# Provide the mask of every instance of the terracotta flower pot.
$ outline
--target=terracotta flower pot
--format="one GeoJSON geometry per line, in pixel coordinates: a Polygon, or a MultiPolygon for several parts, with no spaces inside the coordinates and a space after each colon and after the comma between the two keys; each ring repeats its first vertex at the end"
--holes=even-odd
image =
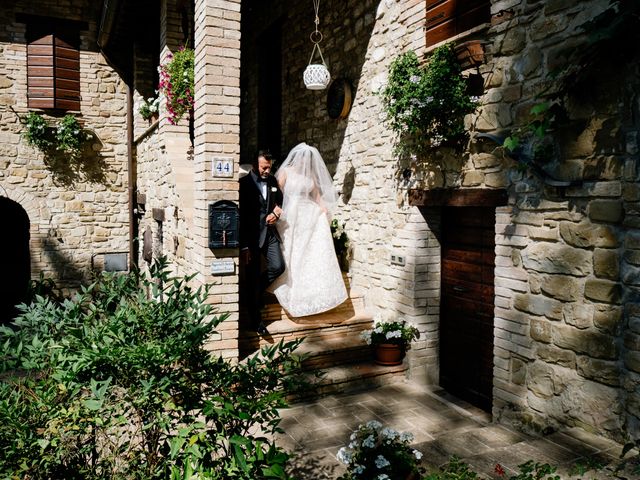
{"type": "Polygon", "coordinates": [[[377,364],[389,366],[401,364],[405,353],[404,347],[403,345],[383,343],[375,345],[374,350],[374,360],[377,364]]]}

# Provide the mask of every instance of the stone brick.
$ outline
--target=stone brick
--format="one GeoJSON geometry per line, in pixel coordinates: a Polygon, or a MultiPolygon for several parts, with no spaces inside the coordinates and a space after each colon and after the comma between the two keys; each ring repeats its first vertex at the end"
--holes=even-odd
{"type": "Polygon", "coordinates": [[[484,179],[484,175],[482,172],[475,170],[465,171],[462,178],[462,185],[466,187],[481,185],[484,179]]]}
{"type": "Polygon", "coordinates": [[[595,221],[599,221],[613,223],[620,223],[624,217],[624,209],[621,200],[593,200],[589,205],[588,213],[590,218],[595,221]]]}
{"type": "Polygon", "coordinates": [[[506,56],[516,54],[523,50],[526,44],[526,35],[524,30],[520,28],[512,28],[506,32],[505,36],[499,44],[500,46],[500,53],[506,56]]]}
{"type": "Polygon", "coordinates": [[[502,165],[503,160],[497,156],[493,154],[487,153],[480,153],[471,156],[471,159],[475,168],[481,169],[494,167],[502,165]]]}
{"type": "Polygon", "coordinates": [[[636,334],[632,332],[626,332],[624,336],[624,345],[627,349],[640,352],[640,335],[636,334]]]}
{"type": "Polygon", "coordinates": [[[585,356],[577,356],[577,371],[584,377],[607,385],[616,386],[620,386],[620,369],[617,362],[595,359],[585,356]]]}
{"type": "Polygon", "coordinates": [[[511,374],[511,382],[517,385],[523,385],[526,383],[526,379],[527,367],[526,369],[527,362],[521,359],[517,358],[512,358],[510,370],[511,374]]]}
{"type": "Polygon", "coordinates": [[[621,279],[624,284],[629,285],[636,286],[640,286],[640,267],[632,266],[633,265],[624,264],[622,270],[621,279]]]}
{"type": "Polygon", "coordinates": [[[562,274],[566,274],[580,276],[588,275],[591,271],[591,253],[587,251],[577,249],[553,243],[543,242],[531,243],[523,250],[522,254],[523,264],[525,268],[543,273],[562,274]]]}
{"type": "Polygon", "coordinates": [[[514,296],[514,307],[518,310],[531,313],[535,315],[544,315],[553,319],[560,319],[562,316],[562,303],[552,299],[539,295],[518,294],[514,296]]]}
{"type": "Polygon", "coordinates": [[[553,343],[559,347],[569,349],[577,353],[586,354],[596,358],[607,359],[615,359],[617,356],[617,349],[615,339],[608,335],[586,330],[580,330],[572,327],[559,324],[553,324],[552,330],[553,343]]]}
{"type": "Polygon", "coordinates": [[[564,275],[550,275],[548,276],[543,276],[541,280],[541,291],[558,300],[565,301],[575,301],[582,295],[581,284],[576,277],[564,275]]]}
{"type": "Polygon", "coordinates": [[[623,356],[625,366],[634,372],[640,374],[640,352],[628,351],[623,356]]]}
{"type": "Polygon", "coordinates": [[[612,248],[618,246],[618,241],[614,230],[610,227],[603,225],[595,225],[589,222],[584,221],[579,223],[565,222],[560,222],[560,234],[564,241],[570,245],[577,247],[607,247],[612,248]]]}
{"type": "Polygon", "coordinates": [[[545,363],[540,361],[537,361],[529,366],[527,378],[528,378],[527,386],[536,395],[543,398],[549,398],[560,393],[566,386],[560,374],[558,376],[557,367],[545,363]]]}
{"type": "Polygon", "coordinates": [[[552,339],[552,334],[551,325],[548,320],[543,320],[532,318],[530,322],[530,335],[532,339],[538,341],[546,343],[551,343],[552,339]]]}
{"type": "Polygon", "coordinates": [[[588,279],[585,283],[585,296],[590,299],[599,302],[617,304],[621,302],[622,289],[620,284],[605,280],[595,279],[588,279]]]}
{"type": "Polygon", "coordinates": [[[560,365],[567,368],[574,369],[576,368],[576,356],[575,352],[568,350],[555,347],[557,346],[540,344],[536,351],[539,358],[546,362],[560,365]]]}
{"type": "Polygon", "coordinates": [[[584,170],[585,180],[590,180],[590,179],[599,181],[608,180],[618,180],[621,176],[623,172],[623,160],[616,157],[592,157],[584,160],[584,170]]]}
{"type": "Polygon", "coordinates": [[[609,250],[596,249],[594,252],[594,272],[596,276],[613,280],[617,279],[619,275],[619,262],[617,254],[615,251],[609,250]]]}
{"type": "Polygon", "coordinates": [[[590,327],[594,324],[594,306],[581,303],[565,304],[563,310],[563,318],[565,323],[580,329],[584,329],[590,327]]]}

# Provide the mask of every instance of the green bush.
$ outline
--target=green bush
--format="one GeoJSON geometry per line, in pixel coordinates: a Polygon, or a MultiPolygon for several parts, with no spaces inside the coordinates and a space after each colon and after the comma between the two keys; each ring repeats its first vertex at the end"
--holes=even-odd
{"type": "Polygon", "coordinates": [[[434,49],[424,67],[413,51],[406,52],[395,59],[390,66],[388,84],[382,92],[382,101],[388,124],[397,135],[396,151],[398,155],[420,154],[431,148],[436,148],[444,144],[458,144],[465,136],[464,119],[465,115],[474,112],[478,105],[478,99],[468,95],[466,80],[463,76],[452,43],[434,49]]]}
{"type": "Polygon", "coordinates": [[[205,301],[208,288],[190,288],[190,278],[170,278],[164,260],[154,265],[149,279],[137,274],[121,275],[105,274],[73,298],[58,302],[39,296],[10,327],[0,330],[0,436],[0,478],[129,479],[240,479],[287,478],[284,470],[288,457],[267,435],[278,431],[279,417],[277,409],[286,406],[285,395],[291,386],[290,374],[297,365],[292,354],[299,342],[282,343],[263,349],[262,354],[238,364],[207,353],[204,345],[227,315],[214,315],[205,301]]]}

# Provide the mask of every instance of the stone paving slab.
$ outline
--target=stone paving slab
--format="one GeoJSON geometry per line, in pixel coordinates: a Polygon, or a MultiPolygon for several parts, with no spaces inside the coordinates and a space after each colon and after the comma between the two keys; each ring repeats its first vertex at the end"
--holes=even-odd
{"type": "MultiPolygon", "coordinates": [[[[621,445],[608,439],[591,434],[576,427],[544,436],[527,435],[505,426],[492,423],[488,413],[476,408],[438,388],[432,389],[402,382],[359,393],[328,396],[311,402],[298,404],[281,411],[284,434],[278,435],[277,440],[282,447],[293,453],[291,474],[298,480],[334,480],[344,473],[344,468],[336,459],[337,450],[348,443],[349,436],[360,424],[374,419],[399,431],[410,431],[414,436],[414,447],[424,453],[423,464],[433,471],[449,461],[452,455],[457,455],[487,479],[498,478],[494,470],[498,463],[505,469],[507,476],[518,473],[518,466],[528,460],[557,466],[562,479],[596,480],[617,478],[609,471],[591,471],[582,476],[568,474],[577,463],[587,464],[587,459],[593,459],[604,464],[616,461],[622,449],[621,445]]],[[[628,480],[640,478],[631,474],[629,467],[625,476],[628,480]]]]}

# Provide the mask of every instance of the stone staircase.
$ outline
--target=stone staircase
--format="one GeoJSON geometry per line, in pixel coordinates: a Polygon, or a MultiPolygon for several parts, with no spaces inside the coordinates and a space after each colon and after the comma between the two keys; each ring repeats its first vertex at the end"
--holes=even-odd
{"type": "MultiPolygon", "coordinates": [[[[301,400],[335,393],[348,392],[385,385],[402,380],[407,369],[405,365],[394,367],[376,365],[373,361],[370,347],[360,336],[362,331],[370,329],[373,322],[371,316],[365,311],[363,295],[350,287],[348,278],[345,274],[344,279],[350,296],[344,303],[333,310],[312,316],[296,318],[290,317],[272,294],[265,294],[265,308],[261,313],[269,334],[260,336],[243,327],[239,342],[240,358],[245,358],[254,354],[263,346],[279,342],[281,339],[288,341],[300,338],[305,338],[296,353],[305,356],[302,365],[308,379],[315,387],[296,396],[293,400],[301,400]]],[[[246,316],[241,309],[241,324],[245,324],[246,316]]]]}

